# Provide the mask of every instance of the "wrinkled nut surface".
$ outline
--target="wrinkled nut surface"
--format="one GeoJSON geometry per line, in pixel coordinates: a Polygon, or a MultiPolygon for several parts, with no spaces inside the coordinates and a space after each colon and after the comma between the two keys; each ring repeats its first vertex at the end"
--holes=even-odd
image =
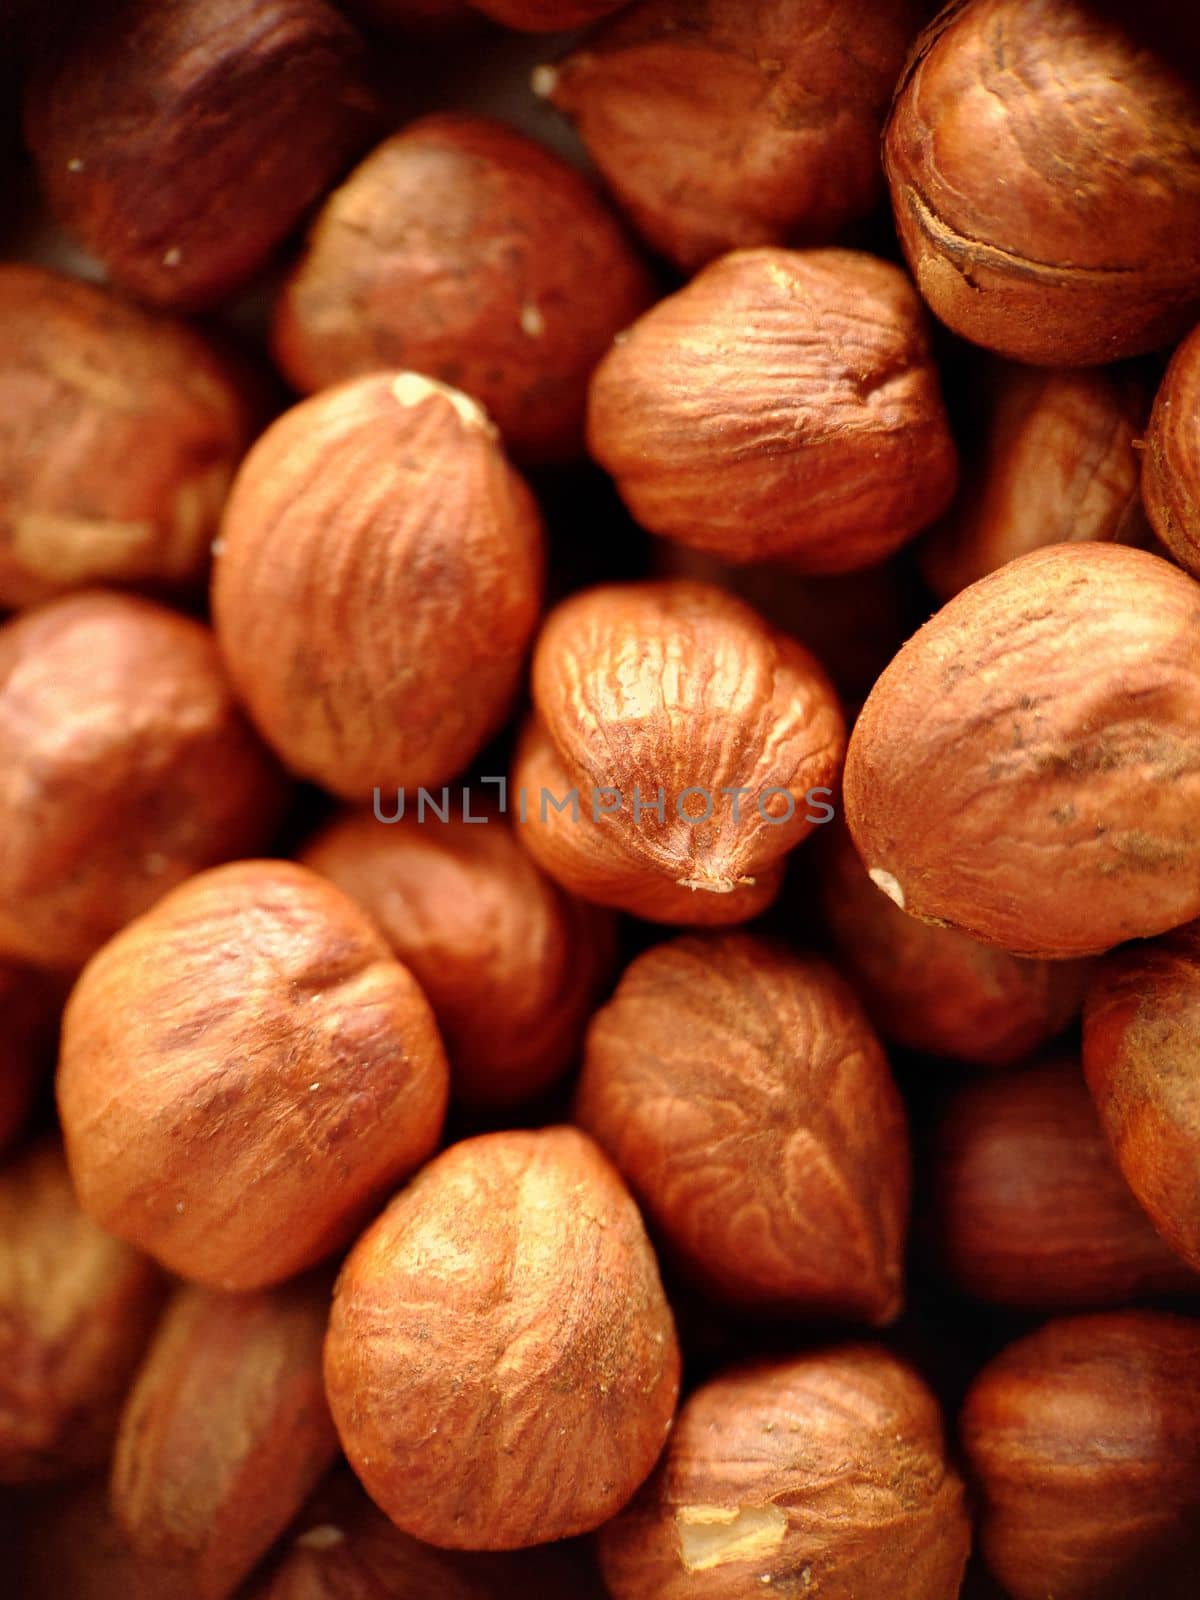
{"type": "Polygon", "coordinates": [[[601,1531],[598,1541],[603,1574],[614,1600],[743,1600],[751,1594],[818,1594],[822,1600],[849,1600],[886,1595],[891,1600],[956,1600],[971,1539],[962,1485],[946,1458],[938,1403],[915,1373],[883,1349],[846,1344],[792,1360],[736,1368],[700,1386],[682,1408],[660,1467],[630,1507],[601,1531]]]}
{"type": "Polygon", "coordinates": [[[1200,840],[1195,827],[1200,791],[1200,585],[1157,556],[1121,546],[1059,545],[1019,558],[957,596],[907,643],[876,684],[851,737],[844,786],[847,816],[860,855],[877,886],[912,916],[949,925],[1017,954],[1061,958],[1098,953],[1126,940],[1158,934],[1200,914],[1200,840]]]}
{"type": "Polygon", "coordinates": [[[196,1600],[225,1600],[297,1513],[337,1453],[337,1438],[324,1396],[320,1357],[330,1303],[327,1284],[305,1282],[255,1294],[227,1295],[189,1285],[177,1290],[167,1308],[123,1410],[113,1463],[111,1492],[115,1514],[136,1554],[174,1572],[181,1591],[196,1600]]]}
{"type": "Polygon", "coordinates": [[[393,959],[381,935],[349,899],[319,875],[290,862],[241,862],[194,877],[103,948],[82,974],[67,1005],[57,1084],[59,1108],[73,1178],[85,1210],[110,1232],[138,1244],[176,1273],[219,1289],[252,1289],[284,1281],[345,1244],[388,1191],[436,1148],[446,1107],[448,1070],[431,1011],[410,974],[393,959]]]}
{"type": "Polygon", "coordinates": [[[1110,362],[1169,343],[1195,321],[1200,302],[1200,170],[1193,155],[1200,136],[1200,93],[1176,67],[1181,36],[1194,26],[1174,7],[1167,41],[1138,36],[1152,7],[1123,7],[1121,21],[1085,0],[958,0],[930,25],[905,72],[885,134],[884,157],[901,241],[925,299],[944,322],[967,339],[1026,362],[1076,367],[1110,362]]]}
{"type": "Polygon", "coordinates": [[[650,531],[738,562],[785,558],[798,570],[832,574],[865,567],[897,549],[946,510],[955,489],[957,464],[921,304],[906,274],[891,264],[856,251],[757,249],[727,254],[640,318],[597,367],[589,393],[588,441],[591,454],[613,477],[634,518],[650,531]]]}
{"type": "Polygon", "coordinates": [[[265,738],[297,772],[348,799],[370,798],[375,788],[438,784],[454,776],[503,723],[516,692],[542,600],[543,536],[538,510],[525,484],[507,464],[485,414],[463,394],[414,373],[372,374],[316,395],[285,413],[254,445],[237,478],[225,515],[214,572],[213,611],[218,638],[233,681],[265,738]]]}
{"type": "Polygon", "coordinates": [[[365,81],[366,51],[346,19],[321,0],[193,0],[165,5],[156,0],[119,0],[75,27],[28,86],[24,128],[46,200],[61,222],[105,265],[113,281],[153,303],[193,310],[208,306],[253,278],[304,212],[372,133],[377,109],[365,81]]]}
{"type": "Polygon", "coordinates": [[[922,11],[918,0],[876,0],[866,9],[850,0],[767,0],[646,0],[627,7],[556,66],[535,73],[534,86],[574,122],[592,158],[642,236],[678,266],[691,271],[733,248],[787,243],[830,244],[843,227],[869,213],[881,190],[879,140],[884,117],[922,11]]]}
{"type": "Polygon", "coordinates": [[[221,861],[262,849],[269,843],[283,803],[283,781],[235,702],[210,631],[201,624],[133,596],[91,591],[53,601],[0,626],[0,955],[48,968],[76,969],[111,935],[190,874],[221,861]]]}
{"type": "Polygon", "coordinates": [[[1012,1600],[1122,1600],[1141,1592],[1171,1600],[1193,1595],[1200,1535],[1200,1322],[1159,1313],[1126,1311],[1057,1320],[1006,1349],[978,1375],[967,1396],[961,1420],[962,1440],[981,1500],[980,1551],[1012,1600]]]}
{"type": "Polygon", "coordinates": [[[326,1390],[347,1458],[371,1495],[399,1528],[434,1545],[472,1549],[512,1549],[592,1530],[618,1511],[650,1472],[669,1430],[679,1385],[679,1355],[672,1317],[638,1210],[613,1167],[590,1139],[573,1128],[495,1133],[460,1142],[429,1164],[360,1239],[346,1260],[337,1286],[325,1356],[326,1390]]]}
{"type": "Polygon", "coordinates": [[[102,1464],[110,1450],[123,1397],[155,1323],[161,1297],[158,1272],[146,1258],[104,1233],[79,1210],[58,1144],[44,1139],[0,1172],[0,1484],[31,1483],[65,1476],[102,1464]]]}
{"type": "Polygon", "coordinates": [[[1155,531],[1177,561],[1190,572],[1200,577],[1200,372],[1200,330],[1195,331],[1177,350],[1154,403],[1147,439],[1142,475],[1142,490],[1146,510],[1155,531]]]}
{"type": "Polygon", "coordinates": [[[404,817],[384,825],[370,812],[347,813],[324,829],[305,849],[302,860],[332,880],[373,918],[397,957],[414,975],[433,1008],[451,1062],[452,1088],[456,1098],[476,1105],[501,1106],[519,1103],[549,1087],[573,1060],[589,1017],[615,961],[615,924],[610,913],[565,893],[536,867],[503,817],[476,804],[471,822],[453,814],[447,823],[423,820],[406,796],[404,817]]]}
{"type": "Polygon", "coordinates": [[[551,876],[582,896],[658,922],[741,921],[761,910],[777,890],[783,856],[825,817],[841,765],[845,739],[843,715],[823,669],[803,646],[767,625],[750,607],[710,585],[678,580],[598,587],[567,599],[546,620],[533,657],[533,697],[537,715],[518,751],[513,777],[521,821],[518,837],[551,876]]]}
{"type": "Polygon", "coordinates": [[[420,371],[463,390],[485,407],[511,451],[522,460],[564,460],[582,454],[587,379],[614,336],[644,310],[652,297],[649,279],[617,223],[584,178],[561,159],[500,123],[472,115],[446,114],[424,118],[380,145],[326,201],[275,307],[273,342],[279,364],[294,386],[307,393],[362,373],[384,368],[420,371]]]}
{"type": "Polygon", "coordinates": [[[144,311],[99,288],[32,265],[0,265],[0,603],[16,608],[92,582],[183,584],[199,581],[207,570],[210,544],[238,461],[250,440],[254,412],[246,386],[210,344],[186,325],[144,311]]]}
{"type": "Polygon", "coordinates": [[[796,956],[760,937],[730,933],[673,940],[636,958],[589,1029],[576,1106],[576,1119],[608,1151],[653,1225],[691,1274],[723,1301],[804,1317],[834,1316],[885,1324],[900,1311],[910,1174],[905,1112],[884,1054],[848,986],[824,961],[796,956]]]}

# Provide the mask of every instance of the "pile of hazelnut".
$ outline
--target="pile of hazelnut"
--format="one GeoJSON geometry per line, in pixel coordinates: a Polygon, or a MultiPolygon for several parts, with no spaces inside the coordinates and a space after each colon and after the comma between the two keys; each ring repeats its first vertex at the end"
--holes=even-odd
{"type": "Polygon", "coordinates": [[[0,1515],[5,1593],[37,1600],[1188,1600],[1200,1593],[1200,16],[1174,0],[607,0],[0,0],[0,1515]]]}

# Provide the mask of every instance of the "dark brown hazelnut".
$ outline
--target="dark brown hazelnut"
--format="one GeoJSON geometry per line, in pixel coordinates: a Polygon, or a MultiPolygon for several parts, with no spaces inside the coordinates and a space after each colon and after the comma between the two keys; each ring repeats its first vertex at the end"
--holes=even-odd
{"type": "Polygon", "coordinates": [[[1146,510],[1153,528],[1175,559],[1194,575],[1200,576],[1200,347],[1200,329],[1196,330],[1177,350],[1154,403],[1146,444],[1142,476],[1142,490],[1146,510]]]}

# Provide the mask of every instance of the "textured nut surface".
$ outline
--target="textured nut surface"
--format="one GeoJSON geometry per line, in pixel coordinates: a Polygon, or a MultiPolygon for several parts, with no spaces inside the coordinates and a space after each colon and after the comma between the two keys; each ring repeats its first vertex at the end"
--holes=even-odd
{"type": "Polygon", "coordinates": [[[909,641],[877,682],[851,737],[844,788],[847,816],[858,850],[876,882],[912,916],[946,923],[989,943],[1029,956],[1067,957],[1097,953],[1125,940],[1157,934],[1200,914],[1200,652],[1200,586],[1168,563],[1148,553],[1115,545],[1059,545],[1021,557],[957,596],[909,641]]]}
{"type": "Polygon", "coordinates": [[[276,305],[273,343],[280,365],[294,386],[307,393],[364,372],[390,367],[422,372],[464,390],[483,405],[511,450],[522,459],[550,460],[581,455],[587,379],[614,336],[644,310],[652,295],[648,277],[616,222],[587,182],[568,163],[496,121],[462,113],[426,117],[381,144],[325,203],[276,305]]]}
{"type": "Polygon", "coordinates": [[[672,1318],[638,1211],[616,1172],[592,1141],[573,1128],[484,1135],[453,1146],[418,1175],[354,1246],[339,1278],[326,1348],[326,1386],[344,1450],[372,1497],[402,1530],[443,1547],[514,1549],[590,1530],[618,1511],[649,1473],[667,1436],[679,1386],[679,1355],[672,1318]]]}
{"type": "Polygon", "coordinates": [[[836,1316],[886,1323],[900,1310],[910,1173],[905,1113],[885,1056],[849,988],[827,963],[794,955],[762,938],[734,933],[676,939],[637,957],[589,1029],[575,1116],[612,1156],[650,1220],[696,1278],[722,1300],[806,1317],[836,1316]]]}
{"type": "Polygon", "coordinates": [[[1146,511],[1156,533],[1181,565],[1200,577],[1200,393],[1200,330],[1195,331],[1177,350],[1153,406],[1142,473],[1142,490],[1146,511]]]}
{"type": "Polygon", "coordinates": [[[682,1409],[659,1469],[630,1507],[600,1533],[601,1567],[614,1600],[743,1600],[751,1594],[816,1594],[823,1600],[858,1600],[864,1596],[888,1596],[890,1600],[956,1600],[971,1539],[962,1486],[946,1459],[938,1404],[917,1375],[888,1353],[869,1346],[847,1344],[785,1362],[757,1364],[725,1373],[696,1390],[682,1409]]]}
{"type": "Polygon", "coordinates": [[[541,521],[527,486],[506,463],[483,411],[464,395],[415,374],[373,374],[314,396],[288,412],[256,442],[234,484],[214,571],[213,608],[218,638],[232,678],[263,735],[295,770],[345,798],[370,798],[373,788],[441,783],[455,774],[503,722],[514,696],[540,607],[543,557],[541,521]]]}
{"type": "Polygon", "coordinates": [[[588,449],[610,474],[635,518],[651,531],[739,562],[785,557],[799,570],[843,573],[880,560],[941,514],[954,492],[957,464],[919,299],[906,275],[892,264],[855,251],[758,249],[732,252],[641,317],[597,368],[590,387],[588,449]]]}
{"type": "Polygon", "coordinates": [[[139,1244],[176,1272],[219,1289],[248,1289],[283,1281],[344,1244],[384,1195],[436,1148],[446,1104],[448,1072],[433,1017],[416,984],[360,910],[330,883],[298,864],[241,862],[198,875],[122,932],[86,968],[67,1003],[57,1095],[73,1177],[85,1209],[109,1231],[139,1244]]]}

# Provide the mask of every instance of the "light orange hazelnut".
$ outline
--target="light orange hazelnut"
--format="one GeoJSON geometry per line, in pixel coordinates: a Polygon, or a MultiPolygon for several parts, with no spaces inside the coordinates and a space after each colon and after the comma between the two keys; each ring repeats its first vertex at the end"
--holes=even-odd
{"type": "Polygon", "coordinates": [[[1142,476],[1142,492],[1146,510],[1155,531],[1176,561],[1195,576],[1200,576],[1200,328],[1185,339],[1176,352],[1154,402],[1146,444],[1142,476]]]}

